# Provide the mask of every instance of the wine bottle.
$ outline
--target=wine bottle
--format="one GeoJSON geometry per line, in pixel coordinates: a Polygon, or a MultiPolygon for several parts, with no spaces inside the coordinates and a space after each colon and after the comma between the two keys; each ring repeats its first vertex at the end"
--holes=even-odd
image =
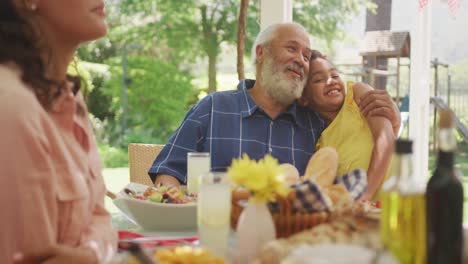
{"type": "Polygon", "coordinates": [[[453,113],[449,110],[441,110],[440,114],[438,136],[439,142],[437,164],[434,172],[427,185],[426,194],[426,202],[427,212],[426,216],[427,224],[427,264],[443,264],[447,263],[454,264],[462,263],[463,237],[463,229],[462,225],[463,211],[463,187],[459,180],[461,175],[454,167],[454,154],[456,150],[456,139],[454,133],[454,118],[453,113]]]}

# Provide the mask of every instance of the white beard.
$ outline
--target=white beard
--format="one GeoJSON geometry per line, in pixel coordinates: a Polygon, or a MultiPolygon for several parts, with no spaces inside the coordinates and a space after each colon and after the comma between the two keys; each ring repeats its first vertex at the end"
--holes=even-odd
{"type": "Polygon", "coordinates": [[[292,103],[302,95],[302,92],[306,83],[306,78],[297,78],[291,79],[286,76],[286,70],[289,66],[288,64],[281,68],[281,66],[276,64],[272,56],[266,56],[260,75],[262,86],[270,97],[271,97],[282,105],[287,106],[291,105],[292,103]]]}

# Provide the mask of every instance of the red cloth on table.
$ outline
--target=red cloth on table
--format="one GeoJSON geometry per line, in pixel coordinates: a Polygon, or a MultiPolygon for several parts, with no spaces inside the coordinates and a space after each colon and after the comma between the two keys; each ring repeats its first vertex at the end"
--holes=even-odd
{"type": "Polygon", "coordinates": [[[188,237],[181,237],[162,239],[157,236],[145,236],[138,233],[128,231],[118,230],[119,245],[119,249],[123,251],[126,247],[126,243],[130,242],[134,242],[139,243],[141,247],[146,248],[150,248],[166,246],[177,246],[184,243],[192,243],[198,240],[198,236],[188,237]]]}

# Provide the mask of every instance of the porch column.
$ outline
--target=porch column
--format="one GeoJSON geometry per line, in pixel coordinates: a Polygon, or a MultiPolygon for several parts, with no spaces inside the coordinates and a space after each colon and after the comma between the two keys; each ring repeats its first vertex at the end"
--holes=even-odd
{"type": "Polygon", "coordinates": [[[260,12],[261,16],[260,20],[261,24],[261,30],[272,24],[286,22],[292,22],[292,6],[293,0],[260,0],[260,12]]]}
{"type": "Polygon", "coordinates": [[[421,12],[416,8],[417,16],[417,26],[414,41],[411,46],[411,71],[409,121],[409,136],[414,142],[413,172],[418,181],[426,183],[428,178],[429,133],[430,85],[430,69],[431,43],[432,1],[428,1],[427,5],[421,12]]]}

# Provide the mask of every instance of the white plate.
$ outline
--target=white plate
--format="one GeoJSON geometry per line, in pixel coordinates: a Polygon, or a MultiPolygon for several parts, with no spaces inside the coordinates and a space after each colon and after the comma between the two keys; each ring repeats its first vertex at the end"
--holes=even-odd
{"type": "MultiPolygon", "coordinates": [[[[180,230],[194,230],[197,226],[197,212],[196,203],[184,204],[166,204],[134,199],[130,197],[122,190],[117,194],[117,198],[113,200],[114,204],[133,222],[141,226],[144,230],[151,231],[180,230]]],[[[148,186],[136,183],[129,183],[125,188],[138,192],[142,192],[148,188],[148,186]]]]}
{"type": "Polygon", "coordinates": [[[286,264],[358,264],[369,264],[373,263],[384,264],[400,264],[394,258],[387,254],[383,254],[376,257],[376,252],[370,249],[359,246],[344,244],[318,244],[316,245],[303,245],[298,247],[289,254],[281,263],[286,264]],[[378,259],[374,263],[374,258],[378,259]]]}

